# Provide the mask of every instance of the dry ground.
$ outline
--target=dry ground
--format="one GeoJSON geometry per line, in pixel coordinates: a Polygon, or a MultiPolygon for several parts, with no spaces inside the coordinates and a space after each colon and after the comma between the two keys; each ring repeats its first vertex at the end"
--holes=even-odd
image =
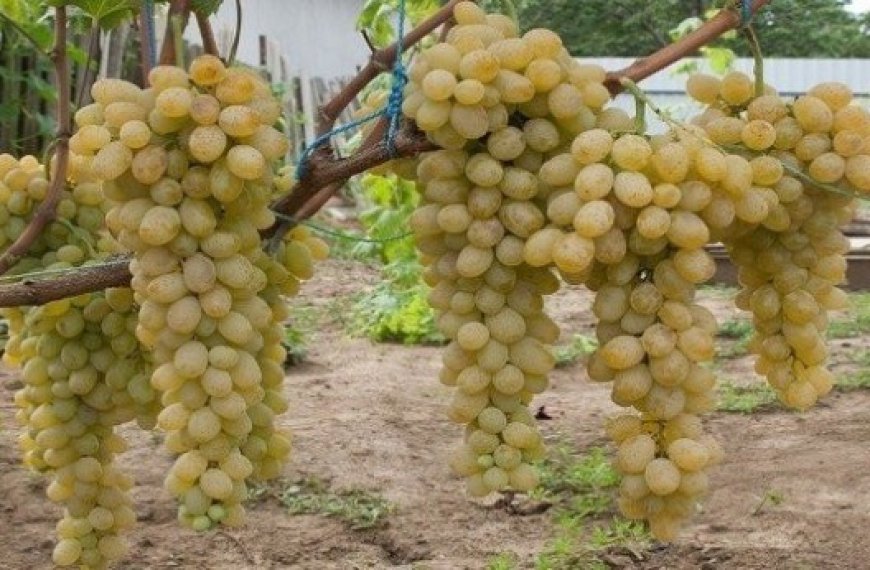
{"type": "MultiPolygon", "coordinates": [[[[131,553],[120,567],[131,570],[160,569],[309,569],[396,568],[444,570],[484,568],[497,553],[514,552],[521,568],[533,567],[535,557],[554,537],[553,517],[546,513],[523,516],[464,498],[459,481],[450,476],[442,458],[461,433],[442,416],[447,390],[437,383],[438,348],[377,345],[344,336],[340,327],[344,298],[375,280],[377,273],[356,264],[329,261],[306,289],[303,301],[319,308],[324,325],[312,339],[307,362],[291,371],[285,387],[293,407],[280,421],[294,431],[296,449],[284,473],[289,482],[316,476],[335,489],[360,488],[385,497],[396,509],[375,529],[354,530],[340,520],[317,515],[290,515],[278,501],[266,498],[252,506],[246,529],[200,535],[176,526],[174,505],[160,485],[171,458],[160,448],[159,438],[130,426],[123,430],[132,447],[122,460],[137,481],[135,496],[140,523],[130,537],[131,553]]],[[[718,569],[870,569],[870,408],[870,391],[834,394],[812,411],[801,415],[774,409],[751,415],[716,413],[708,423],[727,451],[727,460],[713,474],[713,491],[700,514],[676,544],[643,548],[633,556],[615,555],[607,558],[612,565],[629,568],[718,569]],[[757,507],[770,492],[782,498],[781,504],[757,507]]],[[[16,372],[5,371],[0,386],[0,569],[48,569],[57,509],[43,496],[41,479],[26,472],[18,462],[12,393],[16,372]]],[[[588,383],[580,365],[554,372],[552,389],[538,400],[554,418],[541,424],[549,440],[569,443],[577,450],[605,444],[600,423],[616,409],[610,402],[607,387],[588,383]]],[[[573,289],[557,296],[550,304],[567,333],[589,332],[588,294],[573,289]]],[[[736,314],[721,293],[703,294],[722,321],[736,314]]],[[[746,382],[752,364],[745,358],[728,361],[725,372],[746,382]]],[[[851,350],[867,340],[839,342],[839,361],[847,361],[851,350]]]]}

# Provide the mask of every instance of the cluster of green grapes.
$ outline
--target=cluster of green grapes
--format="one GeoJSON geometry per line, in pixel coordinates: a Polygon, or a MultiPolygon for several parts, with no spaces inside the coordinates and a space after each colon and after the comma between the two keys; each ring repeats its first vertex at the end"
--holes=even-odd
{"type": "Polygon", "coordinates": [[[189,71],[162,65],[151,70],[148,90],[120,80],[100,80],[91,89],[95,103],[77,112],[78,131],[70,143],[81,157],[78,165],[103,181],[105,196],[114,203],[106,216],[106,225],[122,246],[134,253],[132,286],[139,309],[135,337],[152,357],[151,386],[162,395],[157,424],[167,432],[166,447],[178,456],[164,484],[180,500],[179,521],[195,529],[206,530],[217,524],[238,525],[243,522],[248,479],[276,477],[290,448],[289,437],[275,428],[275,416],[288,408],[282,392],[284,350],[281,343],[287,310],[281,296],[296,294],[300,280],[310,278],[314,259],[326,256],[325,244],[301,229],[289,234],[279,247],[276,260],[263,251],[259,232],[276,221],[268,206],[273,193],[273,166],[288,150],[287,138],[273,126],[282,111],[267,84],[252,71],[226,67],[218,58],[206,55],[192,61],[189,71]]]}
{"type": "Polygon", "coordinates": [[[870,112],[853,102],[850,87],[840,83],[822,83],[790,104],[771,92],[755,97],[750,78],[737,72],[720,79],[699,75],[689,81],[688,93],[710,106],[696,121],[715,144],[755,157],[751,160],[757,183],[766,185],[767,215],[756,224],[740,224],[721,237],[739,271],[739,280],[742,288],[735,301],[740,308],[751,311],[756,332],[748,347],[757,355],[756,370],[766,377],[786,405],[805,410],[831,390],[833,377],[825,366],[828,351],[824,335],[828,324],[827,311],[846,307],[846,294],[836,286],[845,280],[849,242],[839,229],[853,218],[857,204],[856,197],[870,192],[870,112]]]}
{"type": "Polygon", "coordinates": [[[693,75],[687,91],[710,106],[699,119],[658,136],[637,135],[632,117],[604,106],[609,98],[601,68],[574,62],[553,32],[533,29],[520,38],[512,22],[464,1],[455,8],[456,27],[414,63],[403,109],[442,151],[423,156],[417,169],[425,200],[411,221],[434,288],[430,301],[439,312],[439,327],[452,342],[445,351],[442,382],[458,388],[449,416],[468,425],[465,442],[450,462],[476,496],[508,487],[521,490],[534,477],[517,477],[505,466],[537,456],[514,443],[507,430],[516,420],[502,402],[515,389],[522,404],[547,383],[528,382],[546,373],[520,367],[511,350],[531,336],[544,349],[559,333],[542,311],[542,295],[556,291],[552,268],[568,283],[582,283],[597,293],[593,305],[600,348],[591,356],[587,370],[594,381],[613,382],[613,401],[638,413],[616,417],[607,428],[619,447],[615,465],[623,475],[619,502],[626,516],[647,520],[655,536],[672,541],[707,489],[707,470],[723,456],[717,441],[703,431],[699,415],[714,409],[715,377],[706,364],[713,358],[717,325],[711,313],[695,302],[696,288],[713,277],[717,266],[704,246],[722,240],[733,254],[746,290],[738,296],[737,305],[753,309],[758,333],[751,347],[762,355],[758,365],[790,405],[804,408],[830,388],[830,375],[824,370],[824,309],[840,308],[846,298],[835,286],[844,277],[847,242],[837,228],[854,214],[853,198],[813,187],[813,180],[867,192],[867,112],[849,103],[852,94],[843,86],[826,83],[789,107],[771,92],[756,98],[753,79],[737,72],[721,79],[693,75]],[[517,290],[534,292],[534,312],[514,298],[517,290]]]}
{"type": "Polygon", "coordinates": [[[274,416],[288,408],[281,391],[283,376],[282,322],[288,314],[280,295],[297,293],[300,279],[311,277],[313,258],[326,256],[324,243],[302,231],[291,234],[280,244],[277,261],[262,251],[259,231],[271,226],[275,219],[268,207],[272,194],[273,163],[288,151],[286,137],[273,127],[281,110],[265,82],[248,69],[226,68],[217,57],[203,56],[193,61],[189,71],[164,65],[151,70],[148,90],[120,80],[100,80],[93,87],[94,104],[78,112],[74,149],[88,153],[83,162],[104,181],[104,192],[113,203],[105,222],[122,246],[136,254],[130,266],[139,313],[134,335],[153,359],[151,386],[162,394],[158,425],[167,432],[166,446],[179,456],[166,478],[166,488],[180,500],[179,521],[201,531],[218,524],[237,525],[243,523],[247,479],[276,477],[290,449],[289,437],[275,428],[274,416]]]}
{"type": "MultiPolygon", "coordinates": [[[[437,310],[437,327],[451,341],[444,353],[441,382],[456,389],[448,414],[453,421],[467,425],[465,443],[455,451],[450,463],[456,473],[466,477],[470,495],[481,496],[508,488],[525,491],[537,486],[537,475],[530,463],[543,455],[543,445],[528,407],[533,395],[541,392],[549,385],[546,376],[555,363],[547,345],[558,339],[559,329],[543,312],[543,296],[558,290],[558,282],[548,269],[534,268],[522,262],[523,240],[519,235],[529,235],[528,218],[499,216],[503,195],[497,184],[503,173],[499,162],[482,154],[469,157],[466,152],[446,150],[429,154],[419,165],[419,177],[425,186],[424,205],[415,212],[411,220],[427,270],[424,277],[433,288],[428,300],[437,310]]],[[[535,208],[526,200],[516,200],[514,212],[525,205],[535,208]]]]}
{"type": "MultiPolygon", "coordinates": [[[[102,191],[98,182],[82,173],[71,171],[70,179],[76,181],[71,190],[63,189],[60,195],[55,218],[37,238],[24,258],[12,269],[11,273],[20,273],[53,266],[58,262],[67,266],[77,265],[94,255],[94,251],[111,251],[113,247],[109,238],[100,234],[103,223],[105,211],[102,191]]],[[[19,160],[8,154],[0,154],[0,249],[6,249],[24,230],[40,203],[44,200],[50,184],[44,168],[34,156],[25,156],[19,160]]]]}
{"type": "MultiPolygon", "coordinates": [[[[713,373],[703,364],[713,359],[717,324],[711,312],[694,302],[697,287],[714,276],[716,264],[704,247],[711,240],[711,227],[719,227],[736,219],[733,198],[720,186],[727,169],[721,168],[731,157],[736,165],[747,162],[743,158],[707,153],[692,133],[644,137],[629,133],[615,136],[600,128],[577,135],[572,146],[572,156],[580,167],[570,199],[549,210],[561,224],[571,220],[575,233],[590,241],[590,260],[582,281],[596,293],[592,311],[599,321],[596,330],[600,346],[588,362],[588,374],[593,381],[612,382],[612,399],[617,405],[634,408],[641,415],[625,414],[610,421],[607,431],[619,448],[614,465],[622,475],[619,504],[626,517],[648,520],[652,534],[661,540],[673,540],[707,489],[707,470],[722,458],[718,443],[703,431],[699,415],[710,411],[715,405],[713,373]],[[719,219],[724,203],[730,204],[731,220],[719,219]]],[[[729,188],[744,188],[749,181],[728,180],[729,188]]]]}
{"type": "Polygon", "coordinates": [[[500,15],[488,15],[472,2],[460,2],[455,8],[456,25],[444,41],[423,52],[412,66],[403,110],[441,149],[420,159],[416,175],[423,188],[423,202],[410,221],[427,269],[424,277],[433,287],[429,300],[437,312],[437,326],[451,341],[444,352],[441,382],[456,389],[447,415],[466,427],[465,439],[449,459],[453,471],[466,478],[470,495],[481,496],[508,488],[525,492],[536,485],[539,477],[531,464],[543,455],[544,445],[528,406],[534,395],[546,389],[554,360],[549,347],[559,336],[559,328],[543,312],[543,296],[554,293],[560,285],[547,261],[538,264],[538,256],[559,258],[558,270],[572,275],[582,270],[574,253],[580,245],[572,234],[554,230],[559,246],[545,252],[532,238],[546,227],[547,199],[573,181],[574,172],[564,172],[563,149],[577,133],[597,124],[599,110],[608,97],[601,68],[578,64],[567,54],[557,34],[535,29],[520,37],[512,20],[500,15]]]}
{"type": "MultiPolygon", "coordinates": [[[[153,426],[157,402],[156,394],[149,384],[149,365],[139,351],[134,332],[136,320],[131,289],[111,289],[29,308],[4,309],[3,314],[9,321],[11,336],[4,355],[5,361],[22,367],[23,388],[15,394],[19,421],[27,428],[20,439],[26,465],[51,475],[47,496],[64,507],[64,516],[56,528],[60,539],[52,557],[58,565],[81,565],[97,569],[123,556],[127,547],[119,534],[133,526],[135,516],[128,493],[132,481],[114,466],[114,456],[124,450],[124,441],[112,431],[115,426],[136,418],[144,427],[153,426]]],[[[58,210],[58,217],[35,242],[24,259],[11,269],[14,274],[44,269],[58,272],[115,249],[111,239],[99,233],[103,221],[102,190],[93,180],[73,180],[73,191],[63,191],[58,210]]],[[[31,156],[18,161],[4,154],[0,159],[0,205],[7,221],[23,229],[43,199],[48,185],[43,167],[31,156]]]]}

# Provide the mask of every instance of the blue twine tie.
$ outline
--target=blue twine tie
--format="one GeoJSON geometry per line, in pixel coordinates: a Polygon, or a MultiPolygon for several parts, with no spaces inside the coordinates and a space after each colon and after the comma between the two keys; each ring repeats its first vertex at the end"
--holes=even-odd
{"type": "Polygon", "coordinates": [[[387,116],[390,120],[385,136],[385,140],[391,157],[396,155],[395,141],[400,123],[404,89],[408,81],[408,77],[403,60],[404,44],[404,33],[406,13],[406,0],[399,0],[398,14],[399,18],[396,57],[392,72],[391,88],[387,104],[381,109],[361,118],[338,127],[318,137],[309,145],[304,148],[298,159],[295,174],[296,181],[300,180],[306,175],[308,161],[315,150],[327,143],[335,136],[352,130],[383,116],[387,116]]]}
{"type": "Polygon", "coordinates": [[[145,18],[147,29],[149,58],[150,58],[149,65],[155,65],[157,54],[157,45],[155,27],[155,17],[153,0],[145,0],[144,3],[145,18]]]}
{"type": "Polygon", "coordinates": [[[403,62],[404,40],[405,8],[406,0],[399,0],[399,17],[396,59],[394,66],[391,90],[386,113],[390,120],[390,124],[386,134],[387,145],[391,157],[396,156],[395,141],[401,116],[401,109],[404,89],[408,81],[408,77],[403,62]]]}
{"type": "Polygon", "coordinates": [[[753,16],[752,11],[752,0],[741,0],[741,23],[743,27],[747,27],[751,25],[753,16]]]}

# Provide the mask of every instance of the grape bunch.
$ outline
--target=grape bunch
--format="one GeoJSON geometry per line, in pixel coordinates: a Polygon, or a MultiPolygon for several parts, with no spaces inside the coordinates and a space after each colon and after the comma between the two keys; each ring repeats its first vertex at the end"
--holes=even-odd
{"type": "Polygon", "coordinates": [[[273,225],[275,218],[268,206],[273,194],[274,165],[289,150],[285,136],[273,126],[282,112],[268,85],[251,70],[227,67],[216,57],[205,55],[193,60],[189,70],[160,65],[150,72],[148,90],[113,79],[97,81],[91,91],[96,102],[75,114],[79,129],[74,149],[86,153],[80,164],[103,181],[104,192],[113,205],[106,215],[106,225],[122,246],[134,253],[132,286],[139,309],[135,337],[153,358],[152,387],[160,393],[162,408],[156,422],[167,434],[166,447],[178,457],[166,477],[165,487],[179,499],[179,521],[195,529],[206,530],[218,524],[233,526],[243,523],[248,480],[276,477],[290,449],[290,438],[275,427],[275,416],[288,408],[282,392],[284,350],[281,343],[287,310],[281,295],[293,295],[313,271],[313,261],[327,255],[325,244],[303,229],[292,232],[280,243],[275,259],[264,253],[259,232],[273,225]]]}
{"type": "MultiPolygon", "coordinates": [[[[543,445],[528,406],[534,394],[542,392],[548,384],[546,375],[555,363],[548,346],[558,338],[559,329],[543,312],[543,295],[555,292],[559,283],[547,268],[533,268],[523,262],[523,239],[518,235],[527,235],[535,219],[498,216],[502,195],[496,184],[491,168],[500,164],[493,159],[479,160],[482,155],[469,157],[464,151],[444,151],[429,154],[419,165],[419,177],[426,187],[423,204],[410,219],[427,269],[424,277],[433,288],[428,299],[437,312],[437,327],[451,341],[444,352],[441,382],[456,389],[447,414],[453,421],[466,425],[466,441],[453,454],[449,463],[455,472],[467,478],[468,492],[476,497],[509,488],[525,491],[537,486],[537,475],[530,463],[543,455],[543,445]],[[472,187],[482,182],[488,186],[472,187]]],[[[529,201],[515,201],[515,211],[524,206],[536,212],[529,201]]]]}
{"type": "MultiPolygon", "coordinates": [[[[607,430],[618,446],[615,467],[623,475],[619,503],[626,516],[647,520],[655,537],[673,540],[707,489],[707,471],[723,457],[718,443],[704,431],[699,416],[715,408],[715,377],[709,368],[717,325],[711,313],[695,302],[696,288],[713,277],[717,265],[704,247],[721,240],[739,267],[743,287],[736,304],[754,310],[757,335],[750,346],[761,355],[757,364],[789,405],[805,408],[830,389],[831,376],[824,368],[824,310],[841,307],[846,298],[835,286],[844,277],[847,243],[838,228],[854,214],[853,198],[815,187],[813,183],[841,184],[854,194],[866,191],[867,112],[849,103],[852,94],[842,85],[819,85],[789,108],[769,87],[758,97],[754,80],[737,72],[720,79],[696,74],[689,80],[688,92],[709,107],[689,125],[676,125],[664,135],[644,136],[627,114],[604,106],[609,99],[602,69],[573,61],[553,32],[533,29],[520,37],[512,21],[464,1],[455,7],[455,25],[441,42],[424,51],[412,66],[403,111],[442,150],[420,158],[417,175],[425,200],[411,220],[433,289],[429,302],[438,310],[438,325],[449,339],[441,381],[458,388],[448,415],[467,426],[465,442],[450,460],[455,471],[466,477],[473,496],[507,488],[525,489],[504,466],[512,464],[501,446],[517,447],[505,431],[515,420],[500,403],[506,384],[521,390],[521,404],[537,391],[527,381],[541,373],[519,367],[510,349],[495,351],[492,343],[524,342],[523,330],[545,346],[558,338],[558,330],[542,311],[541,296],[556,291],[552,269],[566,282],[583,284],[597,293],[592,307],[600,348],[591,356],[587,369],[592,380],[612,383],[613,402],[636,411],[612,419],[607,430]],[[536,292],[535,314],[527,314],[510,301],[518,287],[536,292]],[[504,362],[526,374],[526,385],[504,379],[504,362]]],[[[538,456],[534,454],[520,448],[521,461],[538,456]]]]}
{"type": "MultiPolygon", "coordinates": [[[[597,124],[600,108],[609,97],[603,85],[604,73],[599,67],[575,63],[555,33],[536,29],[520,37],[512,20],[500,15],[488,15],[470,1],[455,6],[456,25],[444,41],[424,51],[412,66],[403,109],[441,150],[427,154],[419,161],[416,176],[422,187],[422,202],[410,221],[426,268],[425,279],[433,287],[429,299],[437,314],[437,327],[451,341],[444,352],[441,382],[456,389],[447,416],[466,427],[464,442],[452,453],[449,462],[454,472],[466,478],[469,494],[479,496],[508,489],[527,491],[537,485],[538,474],[531,464],[543,456],[544,445],[528,406],[534,396],[548,388],[547,375],[555,363],[549,346],[559,338],[559,328],[543,311],[543,296],[554,293],[560,285],[552,270],[552,259],[561,273],[574,276],[584,269],[579,259],[585,245],[574,233],[547,225],[547,200],[572,184],[577,171],[565,150],[574,134],[597,124]]],[[[610,122],[620,122],[622,116],[610,114],[610,122]]]]}
{"type": "MultiPolygon", "coordinates": [[[[149,362],[139,351],[134,332],[136,317],[131,289],[111,289],[30,308],[3,309],[3,316],[9,320],[11,335],[4,354],[4,361],[21,367],[24,387],[15,394],[19,421],[27,428],[20,439],[25,465],[50,476],[47,497],[64,507],[64,516],[57,526],[59,540],[53,555],[55,564],[100,568],[124,555],[127,546],[121,535],[136,522],[128,491],[133,482],[114,465],[114,456],[124,450],[126,444],[114,431],[114,426],[136,419],[143,427],[153,426],[158,398],[149,383],[149,362]]],[[[43,270],[60,271],[113,252],[116,244],[101,232],[104,209],[100,185],[76,170],[70,179],[72,191],[63,189],[57,211],[58,216],[35,241],[25,257],[10,270],[14,274],[43,270]]],[[[6,154],[0,157],[0,208],[9,226],[21,229],[31,221],[48,188],[44,168],[31,156],[18,161],[6,154]]]]}
{"type": "Polygon", "coordinates": [[[837,286],[845,280],[848,241],[839,228],[853,219],[857,205],[856,197],[870,191],[870,112],[854,102],[850,88],[842,83],[824,83],[816,86],[790,104],[771,91],[755,97],[751,78],[735,72],[720,80],[700,75],[689,80],[689,94],[710,106],[696,120],[713,142],[751,157],[755,181],[772,187],[776,196],[768,194],[766,215],[755,223],[732,227],[722,239],[739,271],[741,290],[735,301],[740,308],[751,311],[756,332],[748,347],[757,355],[756,370],[765,376],[787,406],[806,409],[831,390],[833,377],[825,366],[828,351],[824,336],[828,323],[827,311],[845,308],[848,298],[837,286]]]}

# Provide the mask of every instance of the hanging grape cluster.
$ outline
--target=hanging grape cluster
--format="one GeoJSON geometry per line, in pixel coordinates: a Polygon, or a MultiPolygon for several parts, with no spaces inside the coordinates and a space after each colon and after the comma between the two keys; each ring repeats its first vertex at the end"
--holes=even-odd
{"type": "MultiPolygon", "coordinates": [[[[131,289],[111,289],[30,308],[3,309],[3,316],[9,320],[10,334],[3,360],[21,367],[24,386],[15,396],[19,421],[27,428],[20,440],[26,466],[50,475],[47,496],[65,509],[56,529],[59,539],[52,558],[59,565],[77,564],[97,569],[124,556],[127,547],[121,535],[135,523],[135,515],[128,492],[133,482],[114,465],[115,455],[125,450],[125,443],[114,431],[115,426],[135,419],[145,427],[153,427],[157,404],[156,392],[149,385],[148,364],[133,333],[136,317],[131,289]]],[[[71,172],[72,191],[62,190],[57,210],[57,219],[49,224],[22,259],[12,269],[10,273],[59,272],[117,249],[110,237],[101,234],[104,209],[100,184],[74,168],[71,172]]],[[[50,187],[43,167],[31,156],[18,161],[6,154],[0,157],[0,207],[7,229],[19,233],[30,222],[50,187]]]]}
{"type": "Polygon", "coordinates": [[[547,385],[541,380],[553,361],[544,355],[559,332],[542,310],[541,296],[556,291],[552,269],[567,283],[582,283],[596,293],[592,308],[600,347],[588,360],[588,374],[595,381],[612,383],[612,401],[636,412],[612,418],[606,429],[618,447],[614,465],[622,475],[619,504],[626,517],[648,520],[654,536],[672,541],[708,488],[708,469],[723,458],[719,444],[704,431],[699,415],[715,408],[715,377],[710,368],[717,325],[712,313],[695,302],[697,287],[713,277],[717,266],[705,246],[722,241],[741,270],[737,306],[752,310],[757,333],[749,347],[759,355],[757,365],[787,405],[804,409],[830,390],[832,378],[824,366],[826,311],[843,307],[846,297],[836,286],[844,280],[848,242],[838,229],[854,215],[855,195],[868,191],[868,116],[842,84],[822,84],[789,106],[769,88],[757,94],[754,79],[736,72],[721,79],[695,74],[686,90],[709,107],[689,125],[673,124],[667,133],[650,137],[638,131],[638,122],[619,110],[604,107],[609,98],[601,68],[573,61],[552,32],[534,29],[519,37],[512,21],[464,1],[455,7],[456,26],[413,65],[404,110],[441,150],[421,157],[417,172],[425,200],[411,221],[434,288],[429,301],[439,311],[439,328],[452,341],[445,350],[442,383],[457,387],[449,417],[467,426],[464,443],[450,460],[454,471],[467,478],[473,496],[504,489],[525,490],[535,477],[528,462],[539,456],[540,435],[528,440],[532,454],[507,430],[518,421],[533,427],[524,407],[517,421],[514,400],[504,401],[516,389],[522,405],[547,385]],[[542,366],[535,371],[518,365],[513,349],[527,342],[521,334],[531,335],[542,366]],[[537,279],[536,313],[529,315],[510,301],[517,289],[530,290],[537,279]],[[514,366],[520,368],[515,381],[503,381],[514,366]]]}
{"type": "Polygon", "coordinates": [[[752,78],[733,72],[722,79],[701,75],[691,78],[686,90],[709,108],[695,120],[714,143],[749,157],[752,169],[754,186],[741,198],[745,202],[755,202],[758,213],[747,223],[735,224],[721,237],[739,271],[741,290],[736,299],[738,307],[751,311],[756,332],[748,347],[757,355],[756,372],[765,376],[787,406],[805,410],[832,389],[833,377],[825,366],[828,354],[825,332],[828,324],[827,311],[846,308],[847,296],[838,287],[846,278],[846,255],[851,244],[839,228],[854,218],[858,196],[870,193],[870,112],[853,102],[850,87],[840,83],[825,83],[814,87],[790,104],[772,92],[755,97],[752,78]]]}
{"type": "Polygon", "coordinates": [[[282,391],[284,350],[282,324],[288,313],[280,294],[296,294],[300,280],[312,276],[312,261],[326,255],[325,245],[304,230],[295,230],[281,243],[275,259],[263,252],[259,232],[273,225],[275,218],[267,206],[272,196],[273,164],[289,150],[285,136],[272,126],[280,117],[280,105],[262,79],[244,68],[226,68],[218,58],[206,55],[192,61],[189,72],[170,66],[154,67],[149,76],[150,90],[117,80],[100,80],[93,86],[94,105],[77,115],[81,128],[101,133],[98,142],[86,148],[94,153],[88,166],[103,181],[107,198],[116,204],[107,213],[106,224],[124,248],[134,252],[132,285],[139,308],[136,337],[153,359],[152,387],[160,392],[162,407],[157,423],[167,434],[166,447],[178,456],[164,486],[180,500],[179,521],[200,531],[220,523],[232,526],[242,524],[248,480],[276,477],[290,448],[290,439],[275,428],[275,416],[288,408],[282,391]]]}

